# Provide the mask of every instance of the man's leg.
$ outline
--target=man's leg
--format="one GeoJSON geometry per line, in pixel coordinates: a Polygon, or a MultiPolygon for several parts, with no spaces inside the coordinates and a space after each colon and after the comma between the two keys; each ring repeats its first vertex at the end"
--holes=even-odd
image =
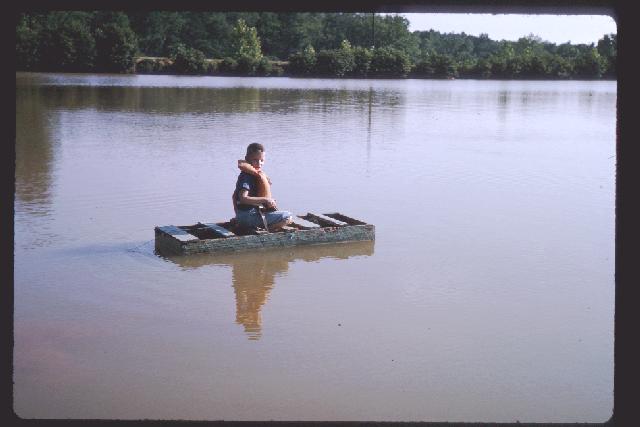
{"type": "Polygon", "coordinates": [[[283,211],[277,211],[265,213],[266,218],[269,225],[269,230],[274,231],[282,229],[285,225],[291,224],[292,220],[292,216],[289,212],[283,211]]]}
{"type": "Polygon", "coordinates": [[[273,231],[276,231],[281,229],[285,226],[291,224],[292,220],[291,217],[287,217],[286,219],[277,223],[270,225],[269,224],[269,229],[273,231]]]}

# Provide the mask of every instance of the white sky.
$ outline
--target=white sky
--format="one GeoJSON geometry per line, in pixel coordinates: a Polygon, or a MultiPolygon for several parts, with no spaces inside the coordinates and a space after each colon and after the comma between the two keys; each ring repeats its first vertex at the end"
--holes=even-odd
{"type": "Polygon", "coordinates": [[[464,32],[469,35],[477,36],[481,33],[487,33],[492,40],[515,40],[533,33],[547,41],[558,44],[570,41],[572,44],[589,43],[596,43],[604,34],[617,33],[616,23],[611,17],[604,15],[530,15],[502,14],[498,15],[484,14],[442,13],[402,13],[410,22],[409,31],[419,30],[423,31],[432,29],[444,33],[459,33],[464,32]]]}

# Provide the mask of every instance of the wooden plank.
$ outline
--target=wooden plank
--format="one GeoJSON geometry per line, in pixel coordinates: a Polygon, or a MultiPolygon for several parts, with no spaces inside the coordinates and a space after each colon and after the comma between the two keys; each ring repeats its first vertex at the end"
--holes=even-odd
{"type": "Polygon", "coordinates": [[[344,226],[348,225],[346,222],[340,221],[322,214],[308,213],[308,216],[315,218],[321,221],[327,222],[333,226],[344,226]]]}
{"type": "Polygon", "coordinates": [[[218,235],[222,237],[232,237],[236,236],[234,233],[217,224],[213,223],[198,223],[212,230],[218,235]]]}
{"type": "Polygon", "coordinates": [[[326,213],[325,215],[341,221],[346,222],[350,225],[364,225],[368,224],[364,221],[353,218],[337,212],[333,213],[326,213]]]}
{"type": "Polygon", "coordinates": [[[297,225],[303,229],[313,229],[320,228],[320,226],[319,225],[312,222],[306,220],[298,216],[292,216],[292,224],[293,224],[297,225]]]}
{"type": "MultiPolygon", "coordinates": [[[[261,230],[255,235],[247,235],[234,238],[206,239],[179,245],[174,251],[183,254],[206,253],[217,253],[241,251],[266,248],[282,247],[351,241],[375,240],[375,229],[373,225],[364,226],[328,227],[305,230],[299,230],[295,232],[282,232],[266,233],[261,230]]],[[[170,239],[177,244],[176,240],[170,239]]],[[[166,235],[162,232],[162,237],[166,235]]]]}
{"type": "Polygon", "coordinates": [[[158,227],[158,229],[170,235],[174,238],[182,242],[187,242],[199,240],[197,237],[189,233],[184,230],[172,225],[166,226],[158,227]]]}

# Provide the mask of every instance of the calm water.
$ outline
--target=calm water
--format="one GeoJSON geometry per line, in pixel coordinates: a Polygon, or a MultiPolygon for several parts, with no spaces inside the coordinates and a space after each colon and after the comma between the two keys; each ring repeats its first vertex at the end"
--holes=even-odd
{"type": "Polygon", "coordinates": [[[603,422],[611,416],[613,401],[615,132],[616,82],[358,80],[30,74],[16,73],[16,125],[14,410],[23,418],[64,418],[282,420],[386,420],[536,422],[603,422]],[[225,221],[233,215],[230,198],[246,144],[256,141],[266,144],[268,171],[279,206],[295,213],[338,211],[376,225],[376,241],[230,255],[163,258],[153,252],[153,226],[225,221]]]}

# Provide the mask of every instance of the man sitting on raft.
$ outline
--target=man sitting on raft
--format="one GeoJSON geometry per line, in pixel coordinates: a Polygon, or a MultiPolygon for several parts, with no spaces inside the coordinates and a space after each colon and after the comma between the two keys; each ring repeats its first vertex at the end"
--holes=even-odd
{"type": "Polygon", "coordinates": [[[238,177],[233,197],[234,207],[238,224],[252,228],[260,227],[264,228],[265,220],[269,231],[276,231],[291,223],[292,216],[290,212],[277,210],[276,203],[271,195],[270,186],[271,182],[262,169],[265,158],[265,151],[263,145],[256,143],[252,143],[247,148],[245,160],[238,160],[238,166],[241,171],[238,177]]]}

